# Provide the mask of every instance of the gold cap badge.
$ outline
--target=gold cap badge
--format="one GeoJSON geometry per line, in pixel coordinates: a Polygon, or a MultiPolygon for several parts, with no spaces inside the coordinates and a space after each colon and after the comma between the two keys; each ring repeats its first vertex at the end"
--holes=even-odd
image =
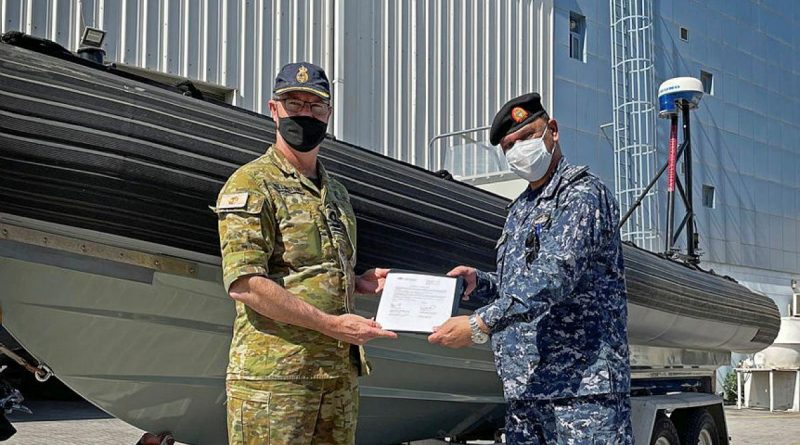
{"type": "Polygon", "coordinates": [[[512,109],[511,114],[512,119],[517,123],[519,123],[526,119],[529,115],[527,111],[524,109],[520,107],[516,107],[512,109]]]}
{"type": "Polygon", "coordinates": [[[296,80],[301,83],[306,83],[309,79],[308,73],[308,69],[304,66],[300,66],[300,67],[296,76],[296,80]]]}

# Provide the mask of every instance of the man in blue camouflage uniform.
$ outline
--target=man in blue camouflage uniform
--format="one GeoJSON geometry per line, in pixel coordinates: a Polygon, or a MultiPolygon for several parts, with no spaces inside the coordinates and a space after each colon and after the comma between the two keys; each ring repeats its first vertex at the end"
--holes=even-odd
{"type": "Polygon", "coordinates": [[[485,304],[468,317],[452,317],[429,337],[430,342],[452,347],[466,346],[490,333],[497,368],[508,404],[506,427],[507,442],[525,444],[629,444],[633,441],[630,420],[630,373],[626,326],[627,312],[622,250],[618,228],[619,210],[611,191],[585,167],[570,165],[561,155],[557,122],[547,116],[538,94],[532,93],[511,100],[501,108],[494,120],[490,136],[491,144],[501,145],[512,170],[531,184],[510,206],[506,224],[497,245],[497,272],[489,273],[465,266],[455,267],[450,276],[464,276],[468,285],[466,295],[485,304]]]}

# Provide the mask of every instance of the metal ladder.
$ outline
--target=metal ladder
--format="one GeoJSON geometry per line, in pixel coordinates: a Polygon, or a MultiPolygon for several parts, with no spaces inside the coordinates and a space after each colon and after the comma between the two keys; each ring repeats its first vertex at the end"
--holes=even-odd
{"type": "MultiPolygon", "coordinates": [[[[613,135],[615,178],[615,189],[622,215],[629,209],[644,190],[656,170],[657,157],[655,139],[655,121],[656,117],[653,52],[653,19],[652,0],[610,0],[613,119],[613,135]]],[[[640,247],[653,251],[658,248],[659,230],[657,191],[656,186],[647,193],[638,209],[621,228],[622,240],[633,242],[640,247]]]]}

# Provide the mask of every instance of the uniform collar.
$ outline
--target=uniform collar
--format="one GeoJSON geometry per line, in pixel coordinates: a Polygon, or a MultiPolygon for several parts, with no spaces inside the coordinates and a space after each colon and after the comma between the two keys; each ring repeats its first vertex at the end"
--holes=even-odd
{"type": "MultiPolygon", "coordinates": [[[[561,180],[564,173],[570,165],[566,160],[563,154],[560,160],[550,179],[546,184],[542,186],[538,195],[535,199],[536,204],[543,199],[548,199],[552,197],[558,189],[561,180]]],[[[534,191],[528,186],[517,198],[507,205],[506,209],[510,209],[516,202],[526,197],[534,191]]]]}
{"type": "Polygon", "coordinates": [[[268,149],[266,155],[270,161],[272,161],[286,176],[290,176],[297,177],[301,176],[297,170],[286,158],[280,150],[273,144],[268,149]]]}
{"type": "MultiPolygon", "coordinates": [[[[295,166],[291,164],[281,151],[280,152],[273,143],[269,148],[266,154],[269,159],[283,172],[286,177],[290,176],[296,179],[304,185],[314,190],[317,188],[311,180],[299,173],[295,166]]],[[[329,181],[329,176],[326,170],[318,158],[317,163],[317,168],[322,189],[326,188],[329,181]]]]}
{"type": "Polygon", "coordinates": [[[560,159],[556,168],[547,184],[545,184],[541,192],[537,198],[537,202],[542,199],[550,199],[558,189],[565,171],[569,168],[570,164],[566,160],[566,158],[562,155],[561,159],[560,159]]]}

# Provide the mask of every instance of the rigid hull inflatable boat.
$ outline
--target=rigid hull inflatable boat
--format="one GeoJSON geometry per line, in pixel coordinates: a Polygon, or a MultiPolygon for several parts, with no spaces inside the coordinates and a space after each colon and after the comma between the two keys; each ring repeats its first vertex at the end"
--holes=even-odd
{"type": "MultiPolygon", "coordinates": [[[[110,414],[147,431],[170,430],[179,441],[205,445],[225,441],[224,378],[234,310],[222,287],[215,215],[209,210],[226,178],[239,166],[262,154],[276,136],[272,119],[245,110],[184,95],[181,90],[116,71],[43,46],[37,51],[0,43],[0,276],[3,325],[29,353],[50,367],[61,381],[110,414]]],[[[328,170],[348,188],[358,219],[359,270],[376,266],[442,272],[464,262],[490,271],[494,262],[493,246],[502,228],[508,200],[456,181],[446,180],[430,172],[330,138],[320,154],[328,170]]],[[[691,369],[698,354],[757,351],[772,343],[781,322],[774,302],[727,279],[627,245],[624,250],[629,296],[629,332],[634,369],[653,366],[649,359],[691,369]]],[[[403,334],[395,341],[373,341],[366,348],[375,372],[362,380],[358,441],[362,443],[394,443],[493,428],[502,422],[503,401],[490,350],[485,345],[456,350],[430,346],[423,335],[403,334]]],[[[374,315],[377,298],[359,295],[356,308],[364,315],[374,315]]]]}

